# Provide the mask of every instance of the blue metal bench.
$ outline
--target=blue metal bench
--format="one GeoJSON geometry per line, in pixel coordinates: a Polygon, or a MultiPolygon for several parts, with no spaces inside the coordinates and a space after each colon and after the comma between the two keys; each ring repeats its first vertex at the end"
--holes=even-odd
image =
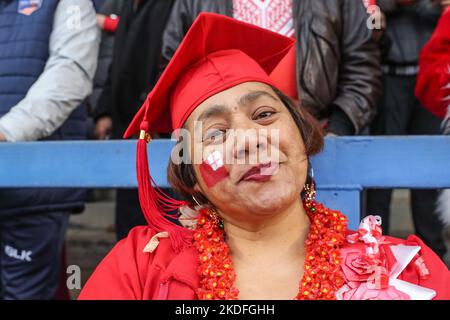
{"type": "MultiPolygon", "coordinates": [[[[331,208],[341,210],[349,217],[351,229],[357,227],[360,215],[361,191],[365,188],[450,188],[450,137],[438,136],[418,136],[414,137],[351,137],[327,138],[324,152],[312,159],[318,192],[317,198],[331,208]]],[[[100,188],[123,188],[136,186],[135,161],[136,141],[116,141],[88,142],[75,141],[63,142],[0,143],[0,188],[11,187],[77,187],[100,188]]],[[[151,173],[157,183],[161,186],[167,186],[166,169],[173,142],[169,140],[154,140],[149,146],[149,154],[151,173]]]]}

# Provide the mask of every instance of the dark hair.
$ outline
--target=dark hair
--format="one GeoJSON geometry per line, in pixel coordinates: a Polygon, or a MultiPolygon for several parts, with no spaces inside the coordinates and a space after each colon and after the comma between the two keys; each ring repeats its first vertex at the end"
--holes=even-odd
{"type": "MultiPolygon", "coordinates": [[[[294,101],[276,88],[272,87],[274,91],[288,110],[297,126],[304,142],[306,153],[308,157],[318,154],[323,149],[324,141],[323,131],[317,120],[307,111],[305,109],[294,103],[294,101]]],[[[170,184],[175,191],[189,202],[194,205],[192,198],[192,196],[195,196],[196,200],[203,204],[208,202],[203,195],[194,192],[194,187],[197,181],[192,164],[188,163],[175,164],[169,159],[167,176],[170,184]]]]}

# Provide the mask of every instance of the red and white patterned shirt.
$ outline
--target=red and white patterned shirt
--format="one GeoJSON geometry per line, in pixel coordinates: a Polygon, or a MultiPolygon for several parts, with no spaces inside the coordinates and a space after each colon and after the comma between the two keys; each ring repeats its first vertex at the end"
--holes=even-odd
{"type": "Polygon", "coordinates": [[[292,9],[292,0],[233,0],[233,17],[238,20],[256,25],[289,37],[293,37],[295,33],[292,9]]]}

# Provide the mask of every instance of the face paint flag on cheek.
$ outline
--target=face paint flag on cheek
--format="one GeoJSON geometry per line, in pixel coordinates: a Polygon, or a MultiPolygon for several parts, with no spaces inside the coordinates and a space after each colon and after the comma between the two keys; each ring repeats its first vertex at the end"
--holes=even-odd
{"type": "Polygon", "coordinates": [[[201,174],[203,179],[208,187],[209,188],[214,186],[221,181],[228,177],[228,172],[224,165],[223,157],[221,151],[215,151],[209,155],[205,161],[203,161],[199,168],[201,174]]]}

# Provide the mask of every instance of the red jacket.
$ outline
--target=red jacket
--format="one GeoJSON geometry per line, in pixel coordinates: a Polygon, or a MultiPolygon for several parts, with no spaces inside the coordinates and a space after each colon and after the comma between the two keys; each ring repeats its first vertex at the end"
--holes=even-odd
{"type": "MultiPolygon", "coordinates": [[[[178,254],[174,253],[169,239],[161,239],[157,249],[152,253],[143,253],[143,249],[155,234],[149,227],[136,227],[130,233],[128,237],[118,243],[97,268],[82,290],[79,299],[115,299],[119,300],[126,299],[191,300],[196,299],[196,290],[199,284],[199,277],[197,273],[197,256],[196,249],[192,247],[178,254]]],[[[447,268],[439,258],[415,236],[410,236],[406,241],[393,238],[387,238],[394,244],[420,245],[421,249],[420,253],[424,259],[432,276],[427,280],[420,280],[417,269],[411,264],[402,272],[398,279],[404,280],[427,288],[434,289],[437,294],[435,299],[450,299],[450,274],[447,268]]]]}
{"type": "Polygon", "coordinates": [[[432,37],[422,50],[419,61],[420,70],[418,76],[415,94],[423,105],[436,115],[442,118],[446,115],[447,109],[450,104],[450,9],[447,9],[443,14],[435,31],[432,37]]]}

